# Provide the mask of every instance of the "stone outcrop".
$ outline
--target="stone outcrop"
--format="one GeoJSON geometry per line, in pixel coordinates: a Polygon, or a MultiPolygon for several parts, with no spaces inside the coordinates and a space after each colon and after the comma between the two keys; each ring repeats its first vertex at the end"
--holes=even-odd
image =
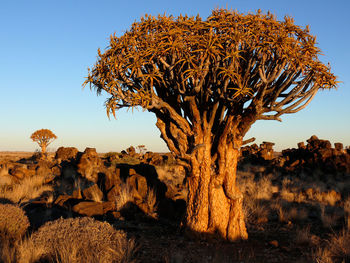
{"type": "Polygon", "coordinates": [[[259,147],[257,144],[253,144],[249,146],[241,147],[241,151],[243,158],[247,158],[254,162],[270,160],[274,159],[274,151],[273,149],[274,143],[270,142],[266,142],[264,141],[259,147]]]}
{"type": "Polygon", "coordinates": [[[77,148],[73,147],[60,147],[56,152],[55,157],[56,161],[58,159],[62,161],[70,161],[76,159],[78,152],[79,152],[77,148]]]}
{"type": "Polygon", "coordinates": [[[92,182],[97,183],[98,181],[98,174],[101,170],[103,165],[103,163],[101,159],[98,155],[95,148],[86,148],[84,152],[81,156],[78,162],[77,167],[77,172],[83,177],[92,182]]]}
{"type": "Polygon", "coordinates": [[[282,155],[276,163],[288,171],[301,171],[311,173],[316,170],[321,171],[326,174],[350,174],[350,154],[344,151],[342,143],[335,143],[334,149],[328,140],[323,140],[314,135],[307,140],[307,146],[303,143],[299,143],[297,148],[283,150],[282,155]]]}
{"type": "Polygon", "coordinates": [[[287,149],[283,150],[281,154],[275,154],[273,150],[273,143],[268,142],[264,142],[259,146],[255,144],[248,146],[242,147],[241,151],[242,155],[239,165],[242,167],[246,164],[260,165],[264,165],[267,171],[272,172],[277,171],[286,174],[293,174],[297,175],[306,174],[310,175],[316,173],[321,174],[341,175],[339,176],[350,175],[350,151],[344,147],[342,143],[335,143],[333,149],[330,141],[321,139],[314,135],[306,141],[308,143],[300,142],[298,143],[296,148],[287,149]]]}

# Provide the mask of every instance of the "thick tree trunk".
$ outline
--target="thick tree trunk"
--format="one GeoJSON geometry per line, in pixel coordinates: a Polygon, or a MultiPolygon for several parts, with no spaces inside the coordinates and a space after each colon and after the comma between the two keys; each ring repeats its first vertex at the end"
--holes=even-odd
{"type": "Polygon", "coordinates": [[[42,146],[41,144],[41,150],[43,154],[46,153],[46,149],[47,145],[43,144],[42,146]]]}
{"type": "Polygon", "coordinates": [[[248,238],[244,220],[244,216],[242,206],[243,196],[236,185],[236,171],[239,154],[239,150],[227,147],[221,150],[221,155],[219,163],[219,173],[215,173],[212,169],[212,164],[210,154],[204,154],[199,161],[197,166],[193,165],[192,174],[189,179],[188,184],[189,192],[186,219],[188,230],[196,234],[218,235],[227,240],[234,241],[248,238]]]}

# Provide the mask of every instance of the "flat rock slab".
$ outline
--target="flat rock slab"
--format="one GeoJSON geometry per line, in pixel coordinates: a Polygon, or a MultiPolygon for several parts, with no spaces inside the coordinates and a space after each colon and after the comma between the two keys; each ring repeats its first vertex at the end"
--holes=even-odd
{"type": "Polygon", "coordinates": [[[75,205],[72,209],[73,211],[82,215],[90,216],[103,215],[104,213],[104,208],[102,203],[96,202],[87,202],[83,201],[75,205]]]}

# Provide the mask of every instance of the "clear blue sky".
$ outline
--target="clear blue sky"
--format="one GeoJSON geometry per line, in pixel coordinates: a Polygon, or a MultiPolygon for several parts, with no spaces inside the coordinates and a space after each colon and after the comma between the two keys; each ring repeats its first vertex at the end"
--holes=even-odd
{"type": "Polygon", "coordinates": [[[281,19],[286,15],[294,16],[296,24],[304,26],[309,24],[324,54],[321,59],[326,63],[330,62],[334,72],[342,82],[337,90],[319,92],[307,108],[296,114],[282,116],[283,122],[269,121],[260,121],[253,126],[247,137],[256,136],[258,144],[264,140],[276,142],[276,150],[288,147],[295,147],[297,142],[307,140],[313,133],[325,139],[350,145],[350,27],[350,0],[323,1],[317,0],[240,0],[230,1],[214,0],[142,1],[127,1],[49,0],[1,0],[0,6],[0,151],[11,150],[33,151],[39,147],[29,139],[31,133],[38,129],[45,128],[51,129],[59,138],[48,148],[54,150],[61,146],[75,146],[81,151],[88,147],[95,147],[100,152],[119,151],[129,146],[143,144],[151,151],[167,151],[166,145],[159,137],[160,133],[155,126],[156,119],[152,114],[145,112],[120,111],[116,120],[107,118],[103,104],[105,96],[98,97],[87,88],[83,90],[81,86],[87,74],[87,69],[96,62],[97,48],[105,49],[108,45],[109,35],[115,32],[119,36],[128,29],[131,24],[146,13],[156,15],[163,12],[177,16],[178,14],[199,15],[206,18],[214,8],[220,7],[236,9],[241,12],[254,12],[259,8],[265,11],[269,10],[281,19]]]}

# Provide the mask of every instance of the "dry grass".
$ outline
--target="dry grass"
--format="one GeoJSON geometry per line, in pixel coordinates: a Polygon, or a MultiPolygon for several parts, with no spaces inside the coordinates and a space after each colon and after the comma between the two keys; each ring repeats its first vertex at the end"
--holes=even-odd
{"type": "Polygon", "coordinates": [[[131,262],[135,248],[135,244],[133,240],[128,240],[124,232],[115,230],[110,224],[104,222],[100,222],[88,217],[83,218],[67,219],[60,219],[46,224],[40,228],[37,232],[33,233],[32,237],[21,244],[18,249],[18,262],[31,262],[26,260],[29,258],[36,259],[40,258],[50,262],[70,262],[74,263],[93,262],[131,262]],[[37,248],[33,251],[31,250],[37,248]]]}
{"type": "Polygon", "coordinates": [[[337,225],[337,223],[342,216],[343,218],[343,215],[338,214],[332,211],[327,211],[326,207],[324,204],[320,203],[319,205],[321,210],[321,219],[323,226],[323,227],[331,229],[335,226],[337,225]]]}
{"type": "Polygon", "coordinates": [[[45,184],[46,177],[40,176],[34,176],[32,177],[27,177],[20,181],[19,183],[8,186],[4,186],[0,187],[0,198],[8,199],[14,203],[18,203],[19,204],[30,201],[32,199],[40,197],[43,193],[48,192],[53,192],[53,187],[45,184]]]}
{"type": "Polygon", "coordinates": [[[0,187],[4,187],[9,186],[15,183],[15,181],[13,177],[11,175],[7,174],[2,174],[4,175],[0,175],[0,187]]]}
{"type": "Polygon", "coordinates": [[[38,244],[34,243],[33,238],[29,237],[18,243],[16,261],[19,263],[31,263],[38,262],[43,258],[46,253],[45,246],[43,245],[38,244]]]}
{"type": "Polygon", "coordinates": [[[147,194],[145,199],[145,203],[147,204],[148,209],[147,214],[152,217],[155,218],[157,218],[157,204],[156,195],[154,190],[150,188],[148,188],[147,194]]]}
{"type": "Polygon", "coordinates": [[[126,183],[125,183],[123,184],[122,184],[119,192],[118,195],[115,196],[115,200],[116,206],[118,211],[122,209],[130,202],[134,202],[134,197],[132,189],[130,185],[126,183]]]}
{"type": "Polygon", "coordinates": [[[295,243],[299,245],[311,245],[314,241],[312,237],[313,237],[311,233],[310,232],[310,225],[308,225],[305,227],[297,228],[296,233],[295,239],[295,243]]]}
{"type": "Polygon", "coordinates": [[[0,236],[0,262],[16,262],[16,249],[13,243],[13,242],[6,238],[0,236]]]}
{"type": "Polygon", "coordinates": [[[119,211],[126,207],[129,203],[139,204],[140,209],[146,214],[151,217],[153,218],[157,218],[157,203],[156,194],[154,190],[154,189],[149,188],[147,189],[147,193],[144,199],[138,202],[136,202],[137,199],[135,195],[135,191],[132,188],[128,183],[123,183],[120,190],[116,196],[115,197],[115,201],[117,210],[119,211]]]}
{"type": "Polygon", "coordinates": [[[348,230],[344,230],[339,234],[333,234],[325,247],[323,248],[319,248],[315,251],[314,256],[315,261],[319,263],[334,263],[343,262],[345,263],[350,261],[350,233],[348,230]]]}

